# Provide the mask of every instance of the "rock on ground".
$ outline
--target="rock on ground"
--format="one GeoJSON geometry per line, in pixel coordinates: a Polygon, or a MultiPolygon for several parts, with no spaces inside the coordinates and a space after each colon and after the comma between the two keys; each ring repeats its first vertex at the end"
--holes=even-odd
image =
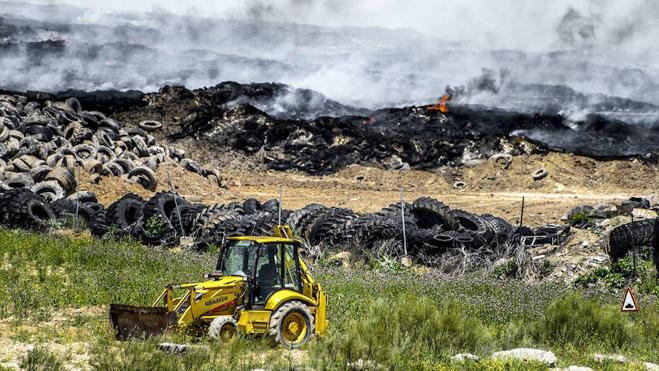
{"type": "Polygon", "coordinates": [[[627,360],[625,356],[616,354],[601,354],[597,353],[592,355],[592,357],[595,361],[599,362],[612,361],[610,362],[626,363],[627,360]]]}
{"type": "Polygon", "coordinates": [[[516,359],[526,361],[535,361],[543,363],[551,367],[555,365],[557,359],[553,352],[536,349],[526,348],[517,348],[512,350],[502,351],[496,352],[492,354],[492,359],[516,359]]]}
{"type": "Polygon", "coordinates": [[[469,361],[477,361],[481,358],[473,354],[469,353],[459,353],[461,354],[457,354],[452,357],[451,356],[452,360],[460,362],[469,361]]]}

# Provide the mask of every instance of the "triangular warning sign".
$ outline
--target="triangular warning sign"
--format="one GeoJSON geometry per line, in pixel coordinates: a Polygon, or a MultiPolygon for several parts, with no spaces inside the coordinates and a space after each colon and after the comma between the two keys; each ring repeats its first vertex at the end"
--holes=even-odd
{"type": "Polygon", "coordinates": [[[636,312],[639,310],[638,305],[634,296],[630,288],[627,288],[627,289],[621,310],[624,312],[636,312]]]}

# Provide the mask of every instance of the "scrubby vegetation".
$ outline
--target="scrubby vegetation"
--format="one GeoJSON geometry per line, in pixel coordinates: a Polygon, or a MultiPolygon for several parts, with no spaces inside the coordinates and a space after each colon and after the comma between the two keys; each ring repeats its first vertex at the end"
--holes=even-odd
{"type": "Polygon", "coordinates": [[[602,286],[614,289],[621,289],[635,283],[640,293],[645,294],[659,295],[659,278],[657,274],[656,268],[648,252],[643,252],[637,257],[636,265],[634,268],[634,258],[628,255],[624,258],[610,264],[610,266],[597,269],[590,273],[582,276],[574,282],[576,285],[584,287],[595,286],[602,286]]]}
{"type": "MultiPolygon", "coordinates": [[[[284,369],[303,364],[319,369],[343,369],[351,367],[380,365],[390,369],[544,369],[540,364],[495,361],[485,358],[494,351],[522,346],[536,347],[553,351],[558,355],[560,367],[578,364],[598,368],[616,368],[613,364],[594,364],[588,355],[594,352],[623,353],[633,360],[659,362],[659,307],[654,293],[637,290],[642,312],[631,314],[619,312],[623,290],[597,286],[589,289],[551,284],[528,284],[518,280],[496,279],[487,274],[455,278],[440,277],[401,269],[347,269],[316,267],[313,273],[329,292],[330,332],[301,351],[293,352],[271,347],[268,342],[257,339],[238,339],[220,348],[206,340],[175,333],[147,341],[115,342],[107,322],[107,303],[149,304],[165,283],[198,279],[215,265],[215,255],[146,248],[131,240],[101,241],[82,236],[57,237],[4,230],[0,232],[0,296],[0,316],[7,327],[2,333],[14,342],[43,344],[86,344],[87,363],[97,369],[121,370],[130,369],[233,369],[261,368],[284,369]],[[169,354],[157,350],[157,342],[168,341],[192,344],[186,354],[169,354]],[[460,352],[471,352],[484,358],[476,364],[457,364],[449,357],[460,352]]],[[[23,365],[64,364],[74,361],[70,354],[37,347],[21,357],[23,365]]],[[[645,284],[642,279],[636,286],[645,284]]]]}

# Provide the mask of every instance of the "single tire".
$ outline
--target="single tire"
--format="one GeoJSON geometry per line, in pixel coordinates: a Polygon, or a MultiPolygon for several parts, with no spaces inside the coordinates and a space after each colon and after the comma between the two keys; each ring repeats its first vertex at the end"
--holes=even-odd
{"type": "Polygon", "coordinates": [[[39,142],[50,142],[53,138],[53,130],[47,126],[37,125],[32,125],[25,130],[25,134],[33,138],[39,142]]]}
{"type": "Polygon", "coordinates": [[[469,247],[473,245],[475,241],[475,237],[468,233],[461,233],[456,236],[455,236],[453,242],[461,246],[469,247]]]}
{"type": "Polygon", "coordinates": [[[532,174],[534,182],[542,179],[546,177],[548,174],[547,170],[543,168],[539,168],[541,169],[538,169],[532,174]]]}
{"type": "Polygon", "coordinates": [[[106,209],[99,212],[88,222],[88,226],[92,235],[98,237],[102,237],[106,234],[108,230],[108,226],[106,223],[106,217],[107,209],[106,209]]]}
{"type": "Polygon", "coordinates": [[[123,158],[118,158],[112,161],[122,167],[124,173],[129,174],[135,167],[131,160],[130,160],[123,158]]]}
{"type": "Polygon", "coordinates": [[[499,165],[503,166],[504,169],[508,169],[511,164],[513,160],[513,156],[509,154],[503,153],[493,155],[489,159],[499,165]]]}
{"type": "Polygon", "coordinates": [[[159,236],[158,241],[175,233],[174,227],[172,226],[170,218],[171,214],[175,211],[176,206],[181,207],[186,204],[185,200],[174,194],[169,192],[158,192],[148,200],[143,209],[143,224],[148,223],[151,218],[158,217],[162,220],[163,236],[159,236]]]}
{"type": "Polygon", "coordinates": [[[135,145],[133,152],[140,157],[147,157],[150,155],[148,149],[148,147],[146,143],[142,137],[138,136],[133,136],[132,139],[135,145]]]}
{"type": "Polygon", "coordinates": [[[624,257],[632,248],[639,246],[649,246],[653,245],[655,236],[654,232],[655,223],[655,219],[646,219],[625,224],[617,227],[612,230],[609,237],[609,254],[612,260],[617,260],[624,257]]]}
{"type": "Polygon", "coordinates": [[[57,218],[62,218],[66,216],[74,215],[75,211],[75,202],[62,198],[51,202],[51,206],[57,218]]]}
{"type": "Polygon", "coordinates": [[[225,315],[227,316],[220,316],[214,319],[211,323],[209,327],[208,334],[209,338],[216,341],[225,341],[231,338],[239,335],[239,332],[236,320],[231,316],[225,315]]]}
{"type": "Polygon", "coordinates": [[[43,181],[50,172],[53,169],[47,165],[44,164],[33,167],[29,172],[30,175],[35,182],[39,182],[43,181]]]}
{"type": "Polygon", "coordinates": [[[94,136],[97,138],[100,145],[110,148],[114,148],[115,147],[115,143],[111,135],[105,130],[100,130],[96,132],[94,136]]]}
{"type": "Polygon", "coordinates": [[[177,213],[176,210],[172,211],[170,218],[172,224],[177,234],[180,234],[181,228],[183,231],[183,235],[188,235],[193,231],[194,223],[198,215],[205,209],[205,205],[197,204],[188,204],[180,207],[180,213],[177,213]]]}
{"type": "Polygon", "coordinates": [[[505,220],[501,218],[494,216],[490,214],[482,214],[481,217],[488,227],[494,234],[495,240],[502,241],[506,239],[513,227],[505,220]]]}
{"type": "Polygon", "coordinates": [[[456,229],[457,223],[450,213],[448,206],[437,200],[429,197],[421,197],[414,201],[412,205],[412,212],[416,217],[419,228],[426,229],[432,228],[433,226],[440,225],[450,229],[456,229]]]}
{"type": "Polygon", "coordinates": [[[90,145],[84,144],[79,144],[72,148],[72,150],[76,156],[78,158],[84,160],[89,160],[95,158],[96,154],[96,149],[90,145]]]}
{"type": "Polygon", "coordinates": [[[149,168],[145,166],[139,166],[132,169],[128,174],[128,178],[135,181],[140,184],[146,189],[151,191],[155,191],[157,186],[157,181],[155,176],[155,172],[149,168]]]}
{"type": "Polygon", "coordinates": [[[69,107],[73,112],[77,113],[81,113],[82,111],[82,106],[78,99],[74,98],[69,98],[64,101],[65,105],[69,107]]]}
{"type": "Polygon", "coordinates": [[[248,198],[250,199],[245,200],[243,204],[243,209],[245,214],[247,215],[257,213],[261,208],[261,204],[258,200],[253,198],[248,198]]]}
{"type": "MultiPolygon", "coordinates": [[[[16,174],[12,174],[9,178],[4,180],[4,184],[8,187],[14,189],[24,188],[29,189],[34,185],[34,180],[27,174],[20,173],[16,174]]],[[[5,172],[5,176],[6,178],[9,174],[5,172]]]]}
{"type": "Polygon", "coordinates": [[[141,129],[148,132],[152,132],[162,128],[162,124],[160,121],[152,120],[145,120],[147,121],[142,121],[138,124],[141,129]]]}
{"type": "Polygon", "coordinates": [[[124,174],[123,169],[120,165],[113,162],[108,162],[102,166],[101,175],[106,176],[120,176],[124,174]]]}
{"type": "Polygon", "coordinates": [[[472,234],[480,237],[487,242],[491,241],[494,235],[493,231],[491,231],[487,224],[482,218],[477,215],[469,213],[465,211],[456,209],[457,210],[451,210],[451,215],[455,218],[459,225],[461,230],[465,230],[471,232],[472,234]]]}
{"type": "Polygon", "coordinates": [[[92,130],[83,126],[82,122],[76,121],[69,124],[64,130],[64,136],[71,144],[75,145],[82,144],[83,142],[92,138],[93,134],[92,130]]]}
{"type": "Polygon", "coordinates": [[[113,160],[117,157],[113,150],[110,148],[102,145],[97,147],[96,150],[96,159],[98,160],[102,163],[106,163],[113,160]]]}
{"type": "Polygon", "coordinates": [[[91,191],[80,191],[74,193],[67,197],[67,199],[74,201],[78,200],[77,201],[81,203],[97,203],[98,201],[97,197],[95,193],[91,191]]]}
{"type": "Polygon", "coordinates": [[[136,194],[129,193],[109,206],[106,213],[106,224],[109,226],[115,226],[122,235],[126,235],[133,234],[137,229],[142,220],[144,204],[144,201],[136,194]]]}
{"type": "Polygon", "coordinates": [[[439,247],[448,247],[452,246],[455,238],[458,234],[456,231],[444,231],[444,232],[437,234],[433,236],[433,244],[439,247]]]}
{"type": "Polygon", "coordinates": [[[30,188],[35,193],[40,195],[49,202],[52,202],[64,198],[65,193],[61,186],[55,181],[45,181],[36,184],[30,188]]]}
{"type": "Polygon", "coordinates": [[[55,218],[55,214],[50,205],[44,198],[28,189],[22,189],[9,201],[8,210],[8,221],[10,225],[30,229],[40,230],[45,228],[48,220],[55,218]]]}
{"type": "Polygon", "coordinates": [[[272,315],[270,319],[269,330],[269,334],[275,342],[280,344],[286,348],[299,348],[310,340],[314,333],[314,319],[308,307],[300,301],[290,301],[279,307],[272,315]]]}
{"type": "Polygon", "coordinates": [[[61,167],[56,167],[46,176],[45,180],[56,180],[65,191],[69,191],[75,188],[75,180],[73,175],[68,169],[61,167]]]}

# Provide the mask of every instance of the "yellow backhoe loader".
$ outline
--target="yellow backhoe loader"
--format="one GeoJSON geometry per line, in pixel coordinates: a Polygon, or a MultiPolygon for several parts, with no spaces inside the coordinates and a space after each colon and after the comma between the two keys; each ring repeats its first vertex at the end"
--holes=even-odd
{"type": "Polygon", "coordinates": [[[224,339],[235,334],[252,334],[269,336],[286,347],[296,348],[307,342],[314,335],[325,333],[328,323],[326,319],[327,295],[311,276],[308,267],[300,256],[301,241],[292,237],[292,232],[289,226],[276,226],[272,237],[241,236],[228,238],[221,248],[215,271],[205,275],[206,281],[195,283],[169,284],[151,307],[143,307],[115,304],[110,305],[110,319],[118,339],[153,336],[172,328],[177,328],[206,333],[213,339],[224,339]]]}

